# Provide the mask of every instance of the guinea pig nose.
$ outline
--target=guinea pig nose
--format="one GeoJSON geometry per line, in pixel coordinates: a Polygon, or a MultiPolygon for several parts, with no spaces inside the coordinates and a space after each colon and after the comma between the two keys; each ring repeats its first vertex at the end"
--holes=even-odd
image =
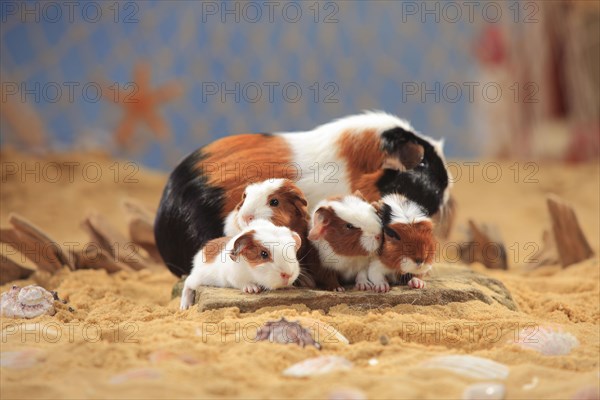
{"type": "Polygon", "coordinates": [[[252,215],[247,215],[243,217],[244,222],[246,223],[250,223],[254,218],[254,216],[252,215]]]}
{"type": "Polygon", "coordinates": [[[413,261],[418,265],[424,264],[423,263],[423,259],[418,258],[413,261]]]}
{"type": "Polygon", "coordinates": [[[288,281],[290,279],[291,275],[286,273],[280,273],[281,278],[286,281],[288,281]]]}
{"type": "Polygon", "coordinates": [[[381,236],[380,235],[376,235],[374,236],[375,240],[379,241],[381,238],[381,236]]]}

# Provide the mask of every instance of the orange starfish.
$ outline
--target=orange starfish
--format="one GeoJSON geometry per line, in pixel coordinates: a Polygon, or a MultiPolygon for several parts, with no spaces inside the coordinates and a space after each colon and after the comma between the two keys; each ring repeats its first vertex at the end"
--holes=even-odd
{"type": "Polygon", "coordinates": [[[124,110],[124,114],[115,131],[115,139],[122,146],[128,145],[135,131],[137,124],[144,122],[157,138],[163,139],[170,135],[170,129],[164,118],[160,115],[159,108],[161,104],[170,101],[183,93],[182,85],[175,81],[168,82],[156,88],[150,88],[150,66],[146,63],[139,63],[134,68],[132,85],[125,84],[116,88],[111,87],[110,91],[113,102],[121,104],[124,110]]]}

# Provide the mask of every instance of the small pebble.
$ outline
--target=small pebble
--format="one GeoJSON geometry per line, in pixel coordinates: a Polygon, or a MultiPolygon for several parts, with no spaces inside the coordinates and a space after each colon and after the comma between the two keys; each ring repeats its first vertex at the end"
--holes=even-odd
{"type": "Polygon", "coordinates": [[[379,339],[380,343],[385,346],[389,344],[389,338],[385,335],[381,335],[379,339]]]}
{"type": "Polygon", "coordinates": [[[486,383],[479,383],[468,386],[463,393],[463,400],[500,400],[504,399],[505,395],[505,385],[491,382],[486,383]]]}

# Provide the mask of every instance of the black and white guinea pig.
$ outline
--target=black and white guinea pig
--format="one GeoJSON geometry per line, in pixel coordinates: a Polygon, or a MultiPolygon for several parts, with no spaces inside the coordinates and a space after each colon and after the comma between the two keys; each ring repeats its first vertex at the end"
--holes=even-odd
{"type": "Polygon", "coordinates": [[[368,112],[336,120],[305,132],[266,134],[247,134],[225,137],[193,152],[180,163],[170,175],[162,196],[155,221],[155,238],[160,254],[171,271],[178,276],[190,273],[193,255],[208,241],[222,235],[225,219],[235,207],[247,185],[273,178],[287,178],[293,180],[305,195],[309,204],[316,204],[322,200],[335,195],[348,195],[359,189],[368,201],[375,201],[389,193],[399,193],[421,205],[429,215],[436,214],[448,199],[450,182],[442,151],[442,143],[419,133],[406,121],[392,115],[381,112],[368,112]]]}
{"type": "MultiPolygon", "coordinates": [[[[344,282],[354,280],[358,289],[365,290],[369,288],[367,277],[367,270],[371,259],[376,253],[380,247],[382,230],[380,218],[375,208],[363,198],[361,193],[357,191],[351,195],[329,198],[318,203],[312,217],[311,228],[308,237],[318,251],[320,260],[322,266],[336,271],[344,282]]],[[[333,290],[344,291],[343,286],[338,284],[333,290]]]]}

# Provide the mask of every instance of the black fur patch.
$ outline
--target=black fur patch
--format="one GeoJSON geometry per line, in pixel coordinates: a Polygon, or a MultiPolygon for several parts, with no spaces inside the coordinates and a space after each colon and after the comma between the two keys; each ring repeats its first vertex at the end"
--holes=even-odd
{"type": "Polygon", "coordinates": [[[423,146],[424,154],[422,162],[415,168],[402,172],[396,170],[386,169],[377,183],[381,196],[391,193],[399,193],[422,206],[430,216],[438,211],[443,202],[444,192],[448,185],[448,175],[444,163],[430,143],[405,129],[398,127],[382,133],[382,149],[389,154],[398,154],[401,147],[409,141],[423,146]]]}
{"type": "Polygon", "coordinates": [[[386,203],[384,203],[381,208],[380,215],[382,223],[382,226],[385,227],[391,222],[391,206],[386,203]]]}
{"type": "Polygon", "coordinates": [[[175,275],[180,276],[190,273],[194,256],[205,243],[212,239],[223,236],[223,222],[220,216],[223,205],[224,194],[222,188],[210,186],[198,165],[207,155],[200,149],[188,156],[177,166],[170,176],[163,193],[155,221],[154,230],[157,247],[166,265],[175,275]]]}

